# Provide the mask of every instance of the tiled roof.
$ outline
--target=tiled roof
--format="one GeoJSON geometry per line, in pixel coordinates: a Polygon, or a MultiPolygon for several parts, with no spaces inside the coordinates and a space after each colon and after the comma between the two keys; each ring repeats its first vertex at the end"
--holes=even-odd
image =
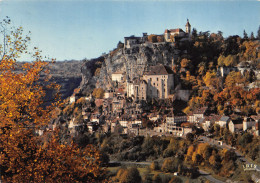
{"type": "Polygon", "coordinates": [[[176,33],[185,32],[180,28],[176,28],[178,29],[167,29],[166,28],[165,33],[176,33]]]}
{"type": "Polygon", "coordinates": [[[150,71],[144,74],[147,75],[164,75],[173,74],[173,72],[170,67],[162,65],[163,64],[158,64],[160,65],[152,66],[150,67],[150,71]]]}

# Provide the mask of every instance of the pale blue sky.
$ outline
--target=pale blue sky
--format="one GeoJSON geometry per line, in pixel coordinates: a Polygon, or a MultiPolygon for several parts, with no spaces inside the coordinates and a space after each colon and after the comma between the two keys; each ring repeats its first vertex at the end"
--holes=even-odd
{"type": "Polygon", "coordinates": [[[98,0],[94,1],[88,0],[0,0],[0,19],[2,20],[5,16],[9,16],[15,26],[20,26],[24,27],[25,31],[31,31],[32,46],[37,46],[43,51],[43,55],[62,60],[90,58],[98,57],[105,52],[107,53],[117,46],[118,41],[123,41],[123,37],[132,35],[141,36],[143,32],[158,34],[162,34],[166,28],[180,28],[185,29],[186,19],[189,18],[191,26],[196,28],[199,31],[207,31],[216,32],[221,29],[225,37],[232,35],[242,35],[244,28],[249,35],[253,31],[255,35],[260,24],[260,1],[221,1],[217,0],[205,1],[186,1],[156,0],[152,1],[128,0],[98,0]]]}

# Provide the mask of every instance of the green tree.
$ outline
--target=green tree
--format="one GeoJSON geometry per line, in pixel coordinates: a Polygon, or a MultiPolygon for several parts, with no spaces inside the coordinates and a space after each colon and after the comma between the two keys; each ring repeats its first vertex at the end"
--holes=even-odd
{"type": "Polygon", "coordinates": [[[260,25],[257,32],[257,39],[260,39],[260,25]]]}
{"type": "Polygon", "coordinates": [[[248,39],[248,35],[244,29],[243,34],[244,38],[243,36],[244,39],[248,39]]]}
{"type": "Polygon", "coordinates": [[[251,31],[250,39],[253,40],[255,39],[254,33],[252,32],[251,31]]]}

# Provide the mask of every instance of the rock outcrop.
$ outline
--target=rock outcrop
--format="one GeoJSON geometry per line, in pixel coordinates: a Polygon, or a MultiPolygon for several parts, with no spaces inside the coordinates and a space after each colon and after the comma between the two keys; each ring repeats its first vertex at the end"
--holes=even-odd
{"type": "Polygon", "coordinates": [[[111,84],[111,77],[112,73],[117,72],[122,72],[126,73],[127,79],[131,79],[142,76],[145,71],[149,69],[149,66],[160,64],[172,66],[172,59],[177,60],[181,52],[181,50],[175,48],[173,43],[164,43],[146,43],[134,46],[128,49],[118,48],[103,56],[86,62],[82,68],[82,78],[81,89],[85,92],[90,90],[90,85],[94,87],[101,87],[105,89],[111,84]],[[97,67],[97,62],[101,62],[100,67],[97,67]]]}

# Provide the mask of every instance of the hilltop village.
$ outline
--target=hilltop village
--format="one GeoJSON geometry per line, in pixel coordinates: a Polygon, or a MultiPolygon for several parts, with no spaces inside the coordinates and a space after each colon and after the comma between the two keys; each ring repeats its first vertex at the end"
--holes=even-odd
{"type": "Polygon", "coordinates": [[[48,63],[40,61],[18,65],[12,59],[6,60],[3,56],[1,84],[2,102],[0,111],[3,121],[0,149],[2,150],[1,179],[8,182],[51,182],[55,179],[59,182],[126,182],[146,183],[199,182],[258,182],[260,175],[260,151],[259,128],[260,106],[260,26],[256,38],[252,32],[250,38],[244,30],[244,37],[235,35],[224,38],[221,31],[215,33],[196,31],[187,19],[184,32],[181,28],[164,30],[160,35],[143,33],[142,37],[131,36],[124,38],[124,44],[120,40],[115,49],[96,58],[89,60],[85,59],[80,62],[70,62],[54,64],[50,72],[43,69],[48,63]]]}
{"type": "MultiPolygon", "coordinates": [[[[104,66],[104,62],[109,65],[109,61],[103,62],[101,68],[96,68],[95,75],[98,71],[99,75],[99,79],[95,79],[95,88],[92,93],[84,94],[81,88],[75,90],[74,94],[69,98],[68,105],[64,110],[65,116],[59,118],[58,122],[67,121],[68,125],[68,130],[75,136],[78,132],[86,130],[91,133],[99,132],[106,133],[115,133],[137,136],[173,136],[184,137],[190,133],[204,132],[209,135],[213,127],[217,125],[220,128],[226,128],[232,133],[239,133],[244,130],[256,136],[259,136],[259,114],[248,116],[242,115],[239,110],[232,112],[232,115],[216,114],[209,105],[205,105],[196,107],[191,111],[184,113],[183,111],[182,104],[189,101],[191,96],[192,90],[183,86],[180,76],[176,72],[177,65],[175,61],[180,51],[175,47],[181,43],[188,44],[192,41],[191,26],[188,19],[184,31],[180,28],[176,29],[166,29],[163,35],[148,35],[144,32],[143,37],[125,37],[125,41],[120,52],[116,50],[119,54],[128,55],[134,55],[133,50],[137,48],[141,49],[140,45],[152,46],[160,44],[170,44],[174,49],[174,56],[166,56],[168,61],[157,62],[149,63],[149,60],[144,63],[141,70],[135,70],[136,67],[126,68],[130,61],[126,62],[122,67],[109,68],[104,66]],[[155,38],[157,39],[156,44],[150,41],[155,38]],[[107,73],[102,75],[103,72],[107,73]]],[[[221,78],[225,79],[230,72],[236,71],[244,75],[248,64],[242,64],[235,66],[219,66],[216,73],[221,78]]],[[[255,83],[245,86],[248,90],[259,87],[259,70],[253,69],[252,71],[257,78],[255,83]]],[[[111,58],[110,64],[119,65],[121,63],[113,63],[112,51],[110,54],[111,58]]],[[[180,73],[188,72],[186,67],[180,68],[180,73]]],[[[120,56],[113,56],[117,59],[113,62],[118,62],[120,56]]],[[[89,78],[87,85],[91,85],[89,78]]],[[[137,58],[137,62],[141,60],[146,60],[137,58]]],[[[57,119],[54,125],[57,126],[57,119]]],[[[187,52],[186,48],[183,52],[187,52]]],[[[207,89],[209,87],[203,86],[207,89]]]]}

